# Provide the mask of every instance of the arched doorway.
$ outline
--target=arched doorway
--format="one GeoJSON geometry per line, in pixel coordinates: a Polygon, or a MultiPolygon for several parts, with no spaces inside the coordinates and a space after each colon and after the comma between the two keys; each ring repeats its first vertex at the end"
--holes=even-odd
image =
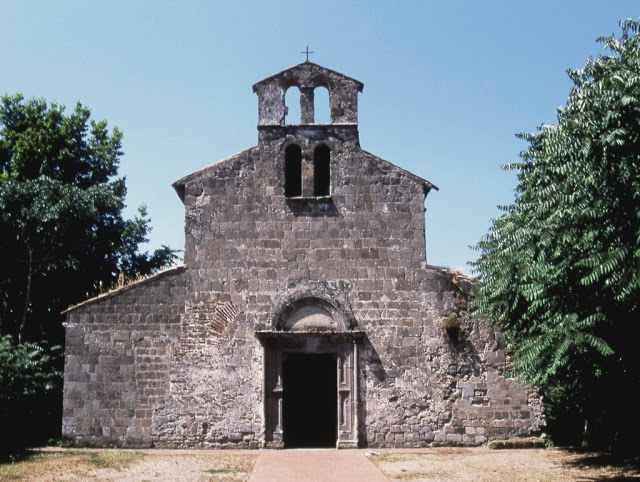
{"type": "Polygon", "coordinates": [[[264,349],[264,446],[271,448],[316,447],[358,447],[358,398],[357,389],[358,381],[357,344],[364,334],[347,323],[343,312],[328,300],[314,297],[292,299],[278,314],[272,329],[260,330],[255,332],[264,349]]]}

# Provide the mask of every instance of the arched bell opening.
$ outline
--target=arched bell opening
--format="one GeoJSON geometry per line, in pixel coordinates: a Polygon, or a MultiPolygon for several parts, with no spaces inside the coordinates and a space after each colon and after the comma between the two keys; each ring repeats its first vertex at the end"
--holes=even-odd
{"type": "Polygon", "coordinates": [[[287,88],[284,98],[285,110],[285,125],[297,125],[301,123],[302,112],[301,111],[301,93],[300,88],[296,85],[292,85],[287,88]]]}
{"type": "Polygon", "coordinates": [[[317,124],[331,124],[330,94],[328,88],[324,85],[319,85],[314,88],[314,122],[317,124]]]}
{"type": "Polygon", "coordinates": [[[330,148],[324,144],[321,144],[314,149],[314,196],[330,196],[330,181],[331,177],[330,172],[330,148]]]}
{"type": "Polygon", "coordinates": [[[290,144],[285,151],[285,197],[299,197],[302,193],[302,154],[301,147],[296,144],[290,144]]]}

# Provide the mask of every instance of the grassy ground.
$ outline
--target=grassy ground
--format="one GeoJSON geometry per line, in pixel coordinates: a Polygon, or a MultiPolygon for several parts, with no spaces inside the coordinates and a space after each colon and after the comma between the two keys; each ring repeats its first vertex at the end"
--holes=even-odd
{"type": "Polygon", "coordinates": [[[617,458],[604,454],[555,449],[501,450],[491,450],[487,448],[453,448],[442,447],[416,453],[393,451],[372,455],[368,458],[391,480],[476,480],[543,481],[566,480],[623,480],[640,477],[640,457],[617,458]]]}
{"type": "Polygon", "coordinates": [[[66,450],[54,452],[31,452],[0,465],[0,480],[51,481],[76,481],[89,479],[110,481],[181,480],[209,480],[242,481],[248,480],[259,454],[242,454],[223,452],[181,453],[143,453],[138,451],[116,450],[101,450],[97,451],[79,450],[66,450]]]}

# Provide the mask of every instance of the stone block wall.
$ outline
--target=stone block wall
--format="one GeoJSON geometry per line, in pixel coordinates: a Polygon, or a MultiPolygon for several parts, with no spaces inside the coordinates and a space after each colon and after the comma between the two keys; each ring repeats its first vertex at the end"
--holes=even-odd
{"type": "Polygon", "coordinates": [[[481,444],[491,440],[537,433],[544,423],[541,402],[536,392],[507,377],[505,355],[498,331],[486,320],[470,319],[467,304],[472,280],[426,264],[424,201],[433,184],[359,148],[356,95],[363,87],[358,81],[308,62],[259,82],[253,87],[259,98],[258,145],[187,176],[173,184],[185,205],[185,265],[75,307],[68,312],[63,433],[68,445],[250,448],[279,443],[274,420],[278,370],[272,368],[292,350],[335,355],[339,376],[346,380],[337,398],[350,412],[337,418],[357,425],[338,427],[346,446],[417,447],[439,444],[481,444]],[[277,329],[277,318],[287,304],[311,293],[348,321],[334,345],[331,337],[276,341],[271,352],[268,339],[256,335],[277,329]],[[309,196],[315,189],[302,189],[302,196],[285,196],[285,151],[292,143],[300,147],[302,184],[313,187],[314,157],[320,145],[330,150],[330,196],[309,196]],[[330,89],[332,124],[313,125],[312,90],[320,84],[330,89]],[[300,86],[303,125],[284,126],[284,91],[292,85],[300,86]],[[443,319],[455,313],[462,322],[459,338],[450,340],[443,327],[443,319]],[[268,370],[270,386],[264,382],[268,370]]]}
{"type": "Polygon", "coordinates": [[[506,373],[506,358],[499,331],[486,319],[470,318],[467,307],[472,281],[456,273],[433,267],[428,267],[420,273],[423,278],[424,308],[422,320],[402,320],[391,329],[380,326],[369,338],[371,344],[366,346],[362,354],[365,371],[361,384],[363,411],[361,432],[366,434],[366,445],[374,447],[417,447],[429,445],[479,445],[491,440],[533,435],[540,431],[545,422],[540,398],[536,389],[524,386],[506,373]],[[459,316],[462,325],[457,340],[452,340],[443,327],[444,318],[454,313],[459,316]]]}
{"type": "Polygon", "coordinates": [[[65,366],[62,437],[64,446],[149,447],[153,445],[151,429],[154,411],[166,401],[169,391],[169,369],[174,345],[178,341],[180,316],[184,311],[184,268],[173,268],[150,278],[84,303],[69,312],[66,326],[65,366]]]}
{"type": "Polygon", "coordinates": [[[429,186],[427,182],[357,147],[357,129],[326,127],[306,136],[303,151],[311,152],[320,141],[331,147],[331,199],[286,199],[284,195],[284,139],[297,139],[303,126],[269,127],[260,131],[260,145],[180,180],[185,204],[185,267],[74,308],[68,315],[63,435],[67,444],[128,446],[258,448],[265,441],[264,350],[255,332],[273,327],[275,313],[287,299],[306,292],[321,293],[351,315],[364,336],[360,343],[358,364],[358,444],[373,447],[413,447],[440,444],[481,444],[493,439],[527,435],[539,431],[543,421],[540,401],[535,392],[506,377],[504,352],[497,333],[487,320],[469,319],[466,303],[471,281],[426,264],[424,201],[429,186]],[[459,341],[448,340],[441,322],[453,312],[463,320],[459,341]]]}
{"type": "Polygon", "coordinates": [[[360,444],[372,446],[421,446],[438,443],[480,444],[492,439],[536,433],[543,421],[536,395],[505,375],[505,354],[489,322],[469,319],[464,303],[469,282],[426,264],[424,204],[427,182],[359,148],[356,129],[319,126],[302,136],[303,126],[259,128],[260,145],[180,180],[185,195],[187,308],[181,324],[181,338],[171,372],[172,397],[154,424],[155,444],[168,447],[259,447],[264,441],[264,350],[254,332],[272,326],[275,309],[286,299],[304,291],[324,293],[353,315],[365,335],[360,354],[360,444]],[[302,144],[303,153],[312,153],[318,142],[331,146],[331,199],[286,199],[284,195],[284,149],[293,140],[302,144]],[[445,336],[441,320],[454,311],[464,319],[461,340],[452,344],[445,336]],[[233,315],[224,319],[224,329],[217,314],[225,306],[233,315]]]}

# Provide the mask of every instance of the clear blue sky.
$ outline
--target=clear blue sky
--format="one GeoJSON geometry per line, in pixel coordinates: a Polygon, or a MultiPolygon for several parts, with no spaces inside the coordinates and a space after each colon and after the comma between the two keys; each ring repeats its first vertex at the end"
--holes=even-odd
{"type": "Polygon", "coordinates": [[[499,215],[497,207],[513,201],[514,175],[500,171],[500,164],[516,161],[525,144],[514,137],[517,132],[533,132],[539,124],[555,122],[556,109],[565,103],[571,85],[564,70],[583,66],[587,58],[603,52],[595,38],[619,32],[617,19],[640,17],[640,3],[636,0],[440,1],[302,1],[153,1],[131,0],[88,1],[0,0],[0,92],[47,98],[72,108],[78,100],[92,109],[93,116],[120,127],[124,133],[124,151],[120,171],[127,179],[129,217],[141,203],[147,204],[153,225],[149,250],[164,244],[183,248],[183,206],[169,184],[180,177],[257,143],[257,98],[250,89],[254,82],[306,59],[300,52],[309,44],[313,61],[362,81],[366,86],[358,101],[361,147],[425,178],[441,188],[427,197],[427,250],[429,264],[466,269],[476,253],[469,249],[489,228],[490,219],[499,215]]]}

